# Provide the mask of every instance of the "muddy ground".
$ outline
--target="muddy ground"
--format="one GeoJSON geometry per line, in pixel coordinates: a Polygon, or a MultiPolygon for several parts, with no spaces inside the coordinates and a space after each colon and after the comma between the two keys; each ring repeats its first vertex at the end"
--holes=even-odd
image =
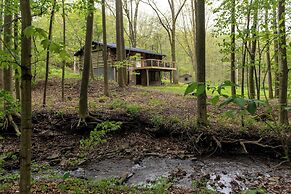
{"type": "MultiPolygon", "coordinates": [[[[118,177],[129,176],[126,180],[129,184],[134,183],[145,183],[153,180],[148,180],[153,169],[146,171],[145,177],[138,179],[144,166],[149,168],[165,164],[163,172],[156,174],[155,178],[163,175],[168,177],[175,176],[178,181],[186,178],[186,183],[181,184],[186,190],[172,190],[173,193],[184,193],[193,190],[191,183],[192,179],[199,180],[207,178],[207,186],[223,193],[228,193],[222,188],[229,188],[228,184],[234,184],[231,188],[234,193],[247,188],[264,188],[271,193],[291,193],[291,170],[287,164],[278,165],[283,159],[285,152],[291,147],[290,131],[278,132],[275,127],[268,127],[265,121],[258,121],[258,117],[247,116],[247,123],[245,127],[240,127],[240,119],[230,119],[222,115],[226,108],[208,107],[210,123],[208,127],[198,128],[195,124],[195,97],[185,97],[178,95],[145,90],[142,88],[130,87],[123,89],[118,88],[116,84],[110,83],[111,97],[107,98],[102,95],[102,81],[93,81],[89,87],[89,104],[92,115],[100,121],[119,121],[123,123],[121,129],[106,136],[107,142],[98,146],[84,158],[80,157],[80,140],[87,137],[96,124],[95,120],[88,120],[86,125],[78,126],[78,103],[80,82],[76,80],[67,80],[66,87],[66,102],[61,102],[60,79],[49,82],[47,105],[44,109],[41,104],[42,98],[43,82],[38,82],[33,88],[33,162],[38,163],[45,163],[56,169],[63,171],[69,171],[74,175],[78,176],[78,172],[107,169],[129,169],[116,174],[118,177]],[[121,162],[114,166],[114,161],[124,161],[124,166],[118,166],[121,162]],[[112,164],[113,168],[100,165],[104,160],[106,164],[112,164]],[[170,164],[175,168],[166,168],[170,164]],[[229,181],[220,183],[224,179],[229,181]]],[[[19,155],[19,138],[6,131],[2,131],[1,136],[0,153],[10,152],[19,155]]],[[[6,158],[3,168],[9,172],[19,169],[19,161],[6,158]]],[[[86,173],[87,177],[95,177],[95,174],[86,173]]],[[[179,187],[179,183],[173,184],[173,188],[179,187]]],[[[263,112],[264,107],[260,107],[259,113],[263,112]]],[[[115,175],[116,171],[110,174],[115,175]]]]}

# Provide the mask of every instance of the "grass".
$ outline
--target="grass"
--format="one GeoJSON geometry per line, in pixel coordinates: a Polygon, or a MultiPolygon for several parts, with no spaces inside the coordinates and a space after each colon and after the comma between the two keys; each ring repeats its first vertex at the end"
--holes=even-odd
{"type": "MultiPolygon", "coordinates": [[[[186,84],[178,83],[180,84],[174,84],[166,83],[165,85],[159,86],[155,86],[143,87],[143,89],[153,91],[151,90],[157,91],[169,93],[175,94],[184,95],[186,89],[188,85],[186,84]]],[[[223,91],[223,94],[227,94],[225,95],[231,96],[231,89],[230,87],[226,87],[223,91]]],[[[261,99],[265,99],[264,91],[262,88],[261,93],[261,99]]],[[[237,94],[241,95],[241,89],[239,86],[237,89],[237,94]]],[[[289,90],[289,94],[288,96],[290,100],[291,98],[291,90],[289,90]]],[[[212,95],[211,91],[209,91],[208,90],[207,95],[210,96],[212,95]]],[[[268,97],[269,92],[268,91],[266,87],[266,96],[268,97]]],[[[245,95],[247,95],[247,89],[245,89],[245,95]]],[[[219,85],[215,85],[216,87],[219,85]]]]}

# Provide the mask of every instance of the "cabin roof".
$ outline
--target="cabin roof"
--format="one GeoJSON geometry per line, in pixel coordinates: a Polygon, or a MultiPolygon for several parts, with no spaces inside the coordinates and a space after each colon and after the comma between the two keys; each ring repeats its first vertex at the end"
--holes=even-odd
{"type": "MultiPolygon", "coordinates": [[[[166,55],[149,50],[142,49],[138,48],[133,48],[125,46],[125,50],[129,52],[143,53],[151,55],[160,56],[166,56],[166,55]]],[[[82,56],[84,52],[84,47],[80,48],[77,52],[75,52],[74,56],[82,56]]],[[[93,47],[99,46],[103,46],[103,42],[95,41],[93,41],[92,44],[93,47]]],[[[113,43],[107,43],[107,47],[112,49],[116,49],[117,47],[117,45],[113,43]]]]}

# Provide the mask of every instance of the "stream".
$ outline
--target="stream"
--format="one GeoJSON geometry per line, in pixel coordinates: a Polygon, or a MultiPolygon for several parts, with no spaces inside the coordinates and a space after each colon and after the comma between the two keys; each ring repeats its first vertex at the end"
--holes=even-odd
{"type": "Polygon", "coordinates": [[[191,159],[187,159],[185,160],[172,158],[151,156],[135,162],[128,159],[117,160],[111,159],[95,162],[92,161],[88,164],[75,170],[70,172],[71,176],[86,178],[103,179],[113,177],[119,178],[124,177],[127,179],[126,183],[130,185],[140,186],[150,184],[161,177],[170,178],[172,177],[173,186],[188,188],[193,188],[193,180],[205,180],[207,188],[223,193],[227,194],[256,187],[259,185],[264,185],[264,182],[269,184],[280,185],[280,184],[291,185],[291,171],[290,167],[284,165],[274,169],[279,162],[264,158],[247,156],[227,157],[218,157],[191,159]]]}

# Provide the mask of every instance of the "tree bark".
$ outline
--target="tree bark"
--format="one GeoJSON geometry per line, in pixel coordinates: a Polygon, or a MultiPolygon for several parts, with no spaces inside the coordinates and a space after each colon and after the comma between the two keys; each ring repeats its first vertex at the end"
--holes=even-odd
{"type": "Polygon", "coordinates": [[[94,11],[94,0],[90,0],[89,3],[89,8],[87,17],[86,32],[85,48],[84,57],[84,64],[82,73],[81,88],[80,93],[79,110],[79,114],[80,118],[84,120],[88,117],[89,113],[88,108],[88,89],[91,60],[92,42],[93,29],[94,11]]]}
{"type": "Polygon", "coordinates": [[[288,118],[288,113],[286,109],[285,108],[287,107],[288,103],[287,97],[288,81],[288,72],[287,57],[287,53],[286,46],[287,48],[286,39],[286,33],[285,18],[286,14],[285,5],[285,0],[279,0],[278,3],[278,13],[279,29],[279,47],[280,61],[279,76],[280,80],[279,87],[280,90],[279,95],[279,103],[280,107],[279,120],[280,124],[285,125],[289,125],[288,118]]]}
{"type": "Polygon", "coordinates": [[[103,54],[104,72],[104,95],[109,97],[109,93],[108,78],[108,59],[107,44],[107,40],[106,23],[106,13],[105,4],[105,0],[102,0],[102,21],[103,39],[103,54]]]}
{"type": "MultiPolygon", "coordinates": [[[[231,5],[231,39],[231,77],[231,82],[235,84],[236,84],[236,75],[235,58],[236,46],[235,44],[236,40],[235,35],[236,19],[235,15],[236,9],[235,10],[236,2],[235,0],[232,0],[231,5]]],[[[232,97],[236,95],[236,87],[234,84],[231,88],[232,97]]]]}
{"type": "Polygon", "coordinates": [[[249,97],[250,99],[254,99],[255,97],[255,83],[254,79],[255,67],[256,51],[257,37],[256,33],[257,29],[258,17],[258,0],[255,0],[254,4],[255,8],[254,13],[254,19],[252,29],[252,35],[253,33],[252,40],[250,58],[249,76],[249,97]]]}
{"type": "Polygon", "coordinates": [[[275,98],[279,98],[279,72],[279,58],[278,51],[279,53],[278,40],[278,33],[277,16],[277,6],[274,6],[273,9],[273,34],[275,38],[274,39],[274,58],[275,76],[275,98]]]}
{"type": "MultiPolygon", "coordinates": [[[[248,71],[246,68],[247,55],[248,45],[248,39],[250,35],[249,29],[250,27],[250,22],[251,8],[248,8],[247,19],[246,30],[246,34],[243,41],[243,46],[242,63],[242,70],[241,90],[241,94],[243,98],[245,95],[245,72],[249,72],[248,71]]],[[[252,3],[252,0],[251,1],[249,5],[253,4],[252,3]]],[[[248,79],[246,81],[246,83],[248,83],[248,79]]],[[[248,78],[248,75],[246,75],[246,79],[247,77],[248,78]]]]}
{"type": "Polygon", "coordinates": [[[273,99],[273,94],[272,77],[271,61],[270,52],[270,37],[269,24],[269,6],[270,5],[266,4],[265,16],[265,20],[266,36],[267,42],[268,40],[266,47],[266,59],[268,75],[268,84],[269,98],[272,99],[273,99]]]}
{"type": "MultiPolygon", "coordinates": [[[[4,46],[5,46],[4,50],[8,53],[10,53],[12,49],[12,16],[11,9],[13,5],[11,0],[5,0],[5,4],[4,13],[5,13],[4,18],[4,23],[6,24],[4,27],[4,46]]],[[[4,90],[8,93],[12,95],[13,90],[12,89],[12,65],[9,63],[7,63],[7,67],[5,67],[3,73],[4,73],[3,77],[4,81],[4,90]]],[[[6,109],[6,104],[5,102],[4,108],[6,109]]]]}
{"type": "MultiPolygon", "coordinates": [[[[3,23],[3,19],[4,7],[4,0],[1,0],[0,3],[0,24],[2,27],[3,23]]],[[[0,71],[0,89],[3,89],[3,84],[4,86],[3,79],[3,69],[1,66],[0,71]]],[[[3,45],[1,40],[0,43],[0,50],[3,50],[3,45]]],[[[3,36],[3,32],[1,31],[0,31],[0,37],[2,40],[3,36]]]]}
{"type": "MultiPolygon", "coordinates": [[[[63,26],[63,40],[64,50],[66,47],[66,24],[65,7],[65,0],[62,0],[62,8],[63,14],[62,12],[63,26]]],[[[65,87],[65,73],[66,61],[65,58],[62,62],[62,84],[61,82],[62,88],[62,100],[64,103],[65,99],[65,91],[64,93],[65,87]]]]}
{"type": "Polygon", "coordinates": [[[118,81],[119,87],[124,87],[126,84],[126,68],[125,68],[123,63],[124,63],[126,53],[125,52],[124,38],[123,21],[122,1],[123,0],[116,0],[116,34],[117,52],[117,61],[121,63],[119,64],[122,64],[122,67],[118,67],[118,81]]]}
{"type": "Polygon", "coordinates": [[[21,51],[21,132],[20,155],[20,194],[29,194],[31,186],[31,145],[32,123],[32,119],[31,121],[32,113],[31,90],[31,81],[32,77],[31,72],[31,38],[23,34],[25,29],[31,25],[31,19],[30,0],[20,0],[20,6],[22,21],[22,28],[21,51]]]}
{"type": "MultiPolygon", "coordinates": [[[[196,74],[198,86],[199,85],[205,86],[205,73],[206,75],[205,68],[205,1],[203,0],[197,0],[195,1],[196,7],[196,41],[195,39],[196,45],[197,75],[196,74]]],[[[206,100],[207,96],[206,95],[206,91],[204,90],[203,94],[197,96],[197,121],[198,125],[206,125],[207,123],[207,109],[206,100]]]]}
{"type": "MultiPolygon", "coordinates": [[[[18,21],[17,19],[14,23],[14,45],[15,55],[18,59],[19,54],[18,49],[19,40],[18,31],[18,21]]],[[[15,67],[15,88],[16,98],[19,102],[20,100],[20,75],[18,67],[15,67]]],[[[14,15],[14,18],[18,18],[18,13],[14,15]]]]}
{"type": "MultiPolygon", "coordinates": [[[[47,106],[46,105],[47,88],[48,80],[49,71],[50,51],[48,46],[46,56],[46,63],[45,80],[44,88],[43,101],[43,107],[47,106]]],[[[48,39],[51,43],[52,40],[52,37],[53,23],[55,11],[56,4],[56,0],[54,0],[53,3],[53,5],[50,17],[49,26],[48,39]]]]}

